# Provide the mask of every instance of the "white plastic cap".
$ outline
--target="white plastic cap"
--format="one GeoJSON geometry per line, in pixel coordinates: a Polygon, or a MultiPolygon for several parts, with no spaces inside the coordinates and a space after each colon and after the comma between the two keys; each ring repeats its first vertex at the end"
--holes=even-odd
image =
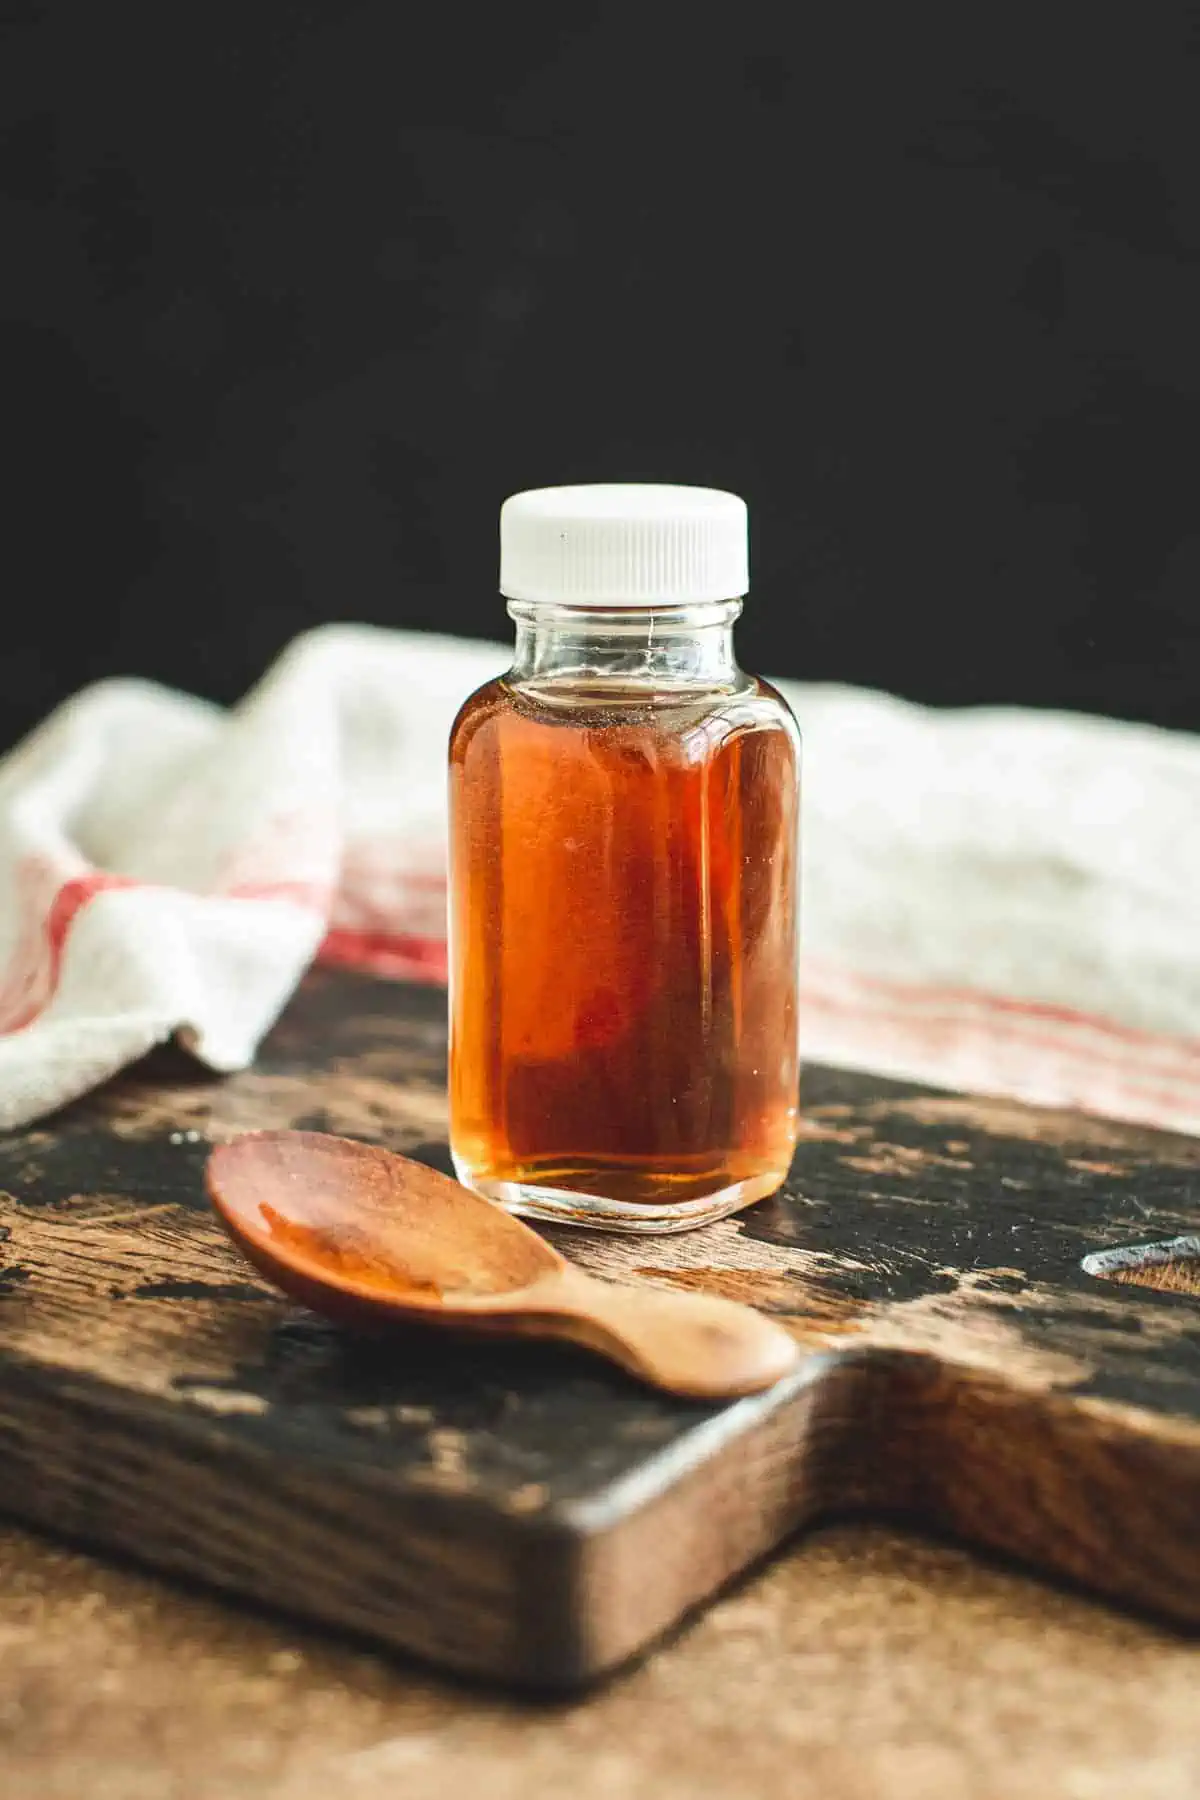
{"type": "Polygon", "coordinates": [[[707,488],[646,484],[572,486],[527,491],[509,497],[500,515],[501,556],[500,588],[505,597],[535,604],[648,607],[658,604],[714,601],[742,597],[748,590],[747,510],[744,501],[730,493],[707,488]]]}

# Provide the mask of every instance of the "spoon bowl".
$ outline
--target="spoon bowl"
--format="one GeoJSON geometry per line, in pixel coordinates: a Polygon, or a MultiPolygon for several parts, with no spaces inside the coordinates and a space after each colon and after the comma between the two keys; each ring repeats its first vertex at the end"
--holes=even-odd
{"type": "Polygon", "coordinates": [[[601,1352],[647,1382],[689,1397],[718,1398],[765,1389],[795,1365],[798,1351],[787,1331],[745,1306],[708,1296],[616,1285],[585,1275],[518,1219],[439,1172],[377,1146],[313,1131],[268,1131],[244,1135],[213,1150],[206,1168],[206,1187],[220,1220],[246,1256],[274,1285],[320,1314],[361,1329],[412,1319],[465,1330],[565,1339],[601,1352]]]}

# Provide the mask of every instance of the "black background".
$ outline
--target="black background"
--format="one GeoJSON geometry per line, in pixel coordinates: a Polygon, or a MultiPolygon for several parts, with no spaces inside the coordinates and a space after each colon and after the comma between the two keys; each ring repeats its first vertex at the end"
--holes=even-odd
{"type": "Polygon", "coordinates": [[[0,209],[5,568],[0,683],[6,741],[86,678],[135,671],[230,699],[305,625],[342,617],[501,636],[508,627],[495,591],[496,509],[519,487],[587,479],[661,479],[731,486],[752,505],[755,590],[740,634],[744,662],[776,674],[877,684],[932,702],[1057,704],[1196,728],[1200,506],[1196,432],[1200,361],[1200,27],[1193,7],[793,7],[774,10],[575,6],[552,15],[385,4],[123,4],[7,5],[0,88],[7,154],[0,209]]]}

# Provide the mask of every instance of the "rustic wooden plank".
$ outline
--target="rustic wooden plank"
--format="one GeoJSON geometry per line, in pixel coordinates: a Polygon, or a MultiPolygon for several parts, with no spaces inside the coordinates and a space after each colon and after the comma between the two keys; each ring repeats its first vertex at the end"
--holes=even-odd
{"type": "Polygon", "coordinates": [[[832,1513],[885,1512],[953,1533],[1181,1620],[1200,1622],[1200,1317],[1179,1256],[1138,1261],[1138,1281],[1097,1279],[1083,1260],[1124,1246],[1186,1239],[1200,1228],[1200,1145],[1191,1140],[821,1069],[806,1074],[806,1134],[784,1195],[699,1233],[647,1241],[558,1232],[560,1246],[598,1273],[730,1294],[782,1316],[812,1353],[796,1376],[769,1395],[714,1409],[668,1401],[568,1348],[455,1340],[411,1330],[382,1345],[358,1342],[278,1300],[243,1263],[208,1215],[199,1178],[210,1144],[252,1127],[291,1125],[356,1134],[445,1166],[443,996],[329,972],[310,979],[249,1074],[219,1082],[165,1053],[43,1127],[0,1142],[0,1499],[11,1513],[471,1671],[529,1683],[576,1684],[636,1651],[800,1523],[832,1513]]]}

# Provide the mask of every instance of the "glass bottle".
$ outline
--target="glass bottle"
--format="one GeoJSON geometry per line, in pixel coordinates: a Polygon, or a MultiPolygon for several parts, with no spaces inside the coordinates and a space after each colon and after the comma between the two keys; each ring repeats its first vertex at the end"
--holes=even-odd
{"type": "Polygon", "coordinates": [[[501,586],[517,628],[513,667],[470,697],[455,722],[450,743],[450,1109],[453,1164],[466,1185],[524,1215],[629,1231],[664,1232],[706,1223],[772,1193],[788,1174],[798,1121],[797,960],[799,731],[784,701],[770,686],[737,668],[731,635],[747,586],[746,506],[715,490],[639,485],[544,489],[511,497],[501,512],[501,586]]]}

